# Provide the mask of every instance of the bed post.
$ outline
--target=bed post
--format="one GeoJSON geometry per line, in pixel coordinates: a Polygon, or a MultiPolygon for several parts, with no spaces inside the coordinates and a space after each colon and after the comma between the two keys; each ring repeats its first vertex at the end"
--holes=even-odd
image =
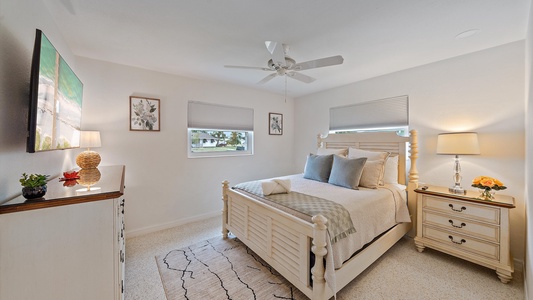
{"type": "Polygon", "coordinates": [[[222,182],[223,187],[222,190],[222,199],[223,203],[222,218],[222,231],[223,237],[224,239],[228,238],[227,222],[228,216],[228,197],[227,193],[229,184],[230,183],[226,180],[222,182]]]}
{"type": "Polygon", "coordinates": [[[408,192],[408,206],[412,221],[412,227],[408,235],[413,236],[415,235],[416,227],[416,215],[417,209],[416,207],[417,203],[416,194],[414,191],[418,186],[418,182],[419,176],[416,163],[417,163],[418,153],[418,136],[416,130],[411,130],[410,133],[410,160],[411,164],[409,173],[408,192]]]}
{"type": "Polygon", "coordinates": [[[324,137],[320,134],[318,134],[317,137],[317,149],[323,147],[322,138],[324,137]]]}
{"type": "Polygon", "coordinates": [[[315,261],[314,265],[311,270],[313,281],[313,291],[312,298],[313,300],[320,299],[325,299],[325,289],[326,285],[325,276],[324,257],[327,253],[326,246],[326,240],[327,236],[326,231],[327,227],[326,226],[327,220],[324,216],[320,215],[316,215],[312,217],[313,227],[313,245],[311,250],[315,255],[315,261]]]}

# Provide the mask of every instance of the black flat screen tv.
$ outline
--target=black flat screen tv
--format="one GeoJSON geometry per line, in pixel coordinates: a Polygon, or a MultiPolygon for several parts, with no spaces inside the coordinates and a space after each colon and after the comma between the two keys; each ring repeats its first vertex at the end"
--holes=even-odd
{"type": "Polygon", "coordinates": [[[41,30],[37,29],[36,34],[31,67],[30,84],[30,95],[28,121],[27,152],[31,153],[42,151],[61,149],[78,148],[80,132],[82,108],[83,84],[41,30]]]}

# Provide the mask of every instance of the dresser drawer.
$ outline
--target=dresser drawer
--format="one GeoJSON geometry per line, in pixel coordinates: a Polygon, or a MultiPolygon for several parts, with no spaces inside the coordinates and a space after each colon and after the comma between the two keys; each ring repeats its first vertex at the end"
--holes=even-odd
{"type": "Polygon", "coordinates": [[[429,211],[423,210],[423,220],[424,224],[428,224],[444,228],[444,229],[455,232],[459,234],[463,234],[473,236],[477,238],[496,243],[499,243],[500,239],[499,232],[499,226],[479,223],[469,219],[457,218],[458,217],[438,213],[428,210],[429,211]]]}
{"type": "Polygon", "coordinates": [[[495,224],[500,224],[500,210],[497,208],[474,204],[462,201],[457,201],[452,199],[434,196],[428,196],[424,195],[422,203],[424,210],[432,210],[448,214],[453,216],[470,219],[495,224]]]}
{"type": "Polygon", "coordinates": [[[423,237],[434,240],[439,242],[446,246],[453,247],[458,250],[461,251],[473,253],[480,256],[486,257],[490,259],[499,260],[499,245],[481,241],[455,232],[450,232],[429,226],[425,226],[423,230],[423,237]]]}

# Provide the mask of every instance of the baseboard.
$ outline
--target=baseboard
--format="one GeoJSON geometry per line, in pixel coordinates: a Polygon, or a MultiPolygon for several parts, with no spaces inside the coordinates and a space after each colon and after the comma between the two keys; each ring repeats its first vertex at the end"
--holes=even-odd
{"type": "Polygon", "coordinates": [[[525,298],[523,299],[531,299],[528,296],[528,286],[527,275],[526,271],[525,264],[524,264],[522,269],[524,282],[524,290],[525,298]]]}
{"type": "Polygon", "coordinates": [[[522,260],[517,259],[513,259],[515,273],[516,271],[523,272],[524,268],[524,261],[522,260]]]}
{"type": "Polygon", "coordinates": [[[135,237],[167,229],[183,225],[194,222],[200,221],[221,215],[221,212],[212,212],[204,214],[177,220],[167,223],[146,227],[138,229],[130,230],[131,231],[126,230],[125,235],[126,239],[135,237]]]}

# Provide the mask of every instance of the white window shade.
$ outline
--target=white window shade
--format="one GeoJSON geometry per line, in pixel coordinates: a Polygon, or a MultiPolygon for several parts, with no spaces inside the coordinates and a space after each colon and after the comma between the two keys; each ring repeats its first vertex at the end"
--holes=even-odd
{"type": "Polygon", "coordinates": [[[234,130],[253,131],[253,117],[254,113],[253,109],[240,107],[228,106],[200,102],[190,101],[188,104],[188,128],[203,129],[234,130]]]}
{"type": "Polygon", "coordinates": [[[377,100],[360,103],[352,105],[330,108],[330,131],[336,131],[356,129],[384,128],[391,127],[403,127],[409,125],[408,106],[408,96],[401,96],[390,98],[377,100]]]}

